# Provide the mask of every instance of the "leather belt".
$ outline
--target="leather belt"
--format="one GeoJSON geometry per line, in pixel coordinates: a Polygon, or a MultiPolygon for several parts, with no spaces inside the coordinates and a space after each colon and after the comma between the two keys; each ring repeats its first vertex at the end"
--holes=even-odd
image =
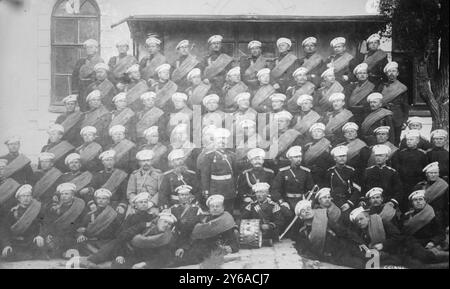
{"type": "Polygon", "coordinates": [[[211,175],[211,180],[229,180],[233,177],[232,176],[231,174],[227,175],[223,175],[221,176],[215,175],[211,175]]]}

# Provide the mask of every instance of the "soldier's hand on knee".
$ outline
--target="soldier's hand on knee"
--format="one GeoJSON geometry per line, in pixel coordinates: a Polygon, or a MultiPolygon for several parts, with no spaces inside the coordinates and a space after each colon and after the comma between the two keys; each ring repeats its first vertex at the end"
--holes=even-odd
{"type": "Polygon", "coordinates": [[[176,250],[175,255],[175,256],[179,258],[183,258],[184,253],[184,249],[180,248],[176,250]]]}
{"type": "Polygon", "coordinates": [[[89,205],[90,210],[92,211],[96,211],[97,207],[95,203],[93,203],[89,205]]]}
{"type": "Polygon", "coordinates": [[[2,254],[3,257],[8,257],[12,252],[13,250],[11,246],[7,246],[3,249],[2,254]]]}
{"type": "Polygon", "coordinates": [[[115,261],[119,264],[124,264],[125,262],[125,258],[121,256],[117,256],[119,257],[116,257],[115,261]]]}
{"type": "Polygon", "coordinates": [[[231,254],[232,252],[232,248],[231,247],[227,245],[228,246],[225,246],[223,247],[225,251],[227,254],[231,254]]]}
{"type": "Polygon", "coordinates": [[[288,209],[290,209],[290,207],[288,203],[286,202],[280,202],[280,205],[286,207],[288,209]]]}
{"type": "Polygon", "coordinates": [[[425,249],[430,249],[436,246],[435,245],[433,242],[429,242],[425,247],[425,249]]]}
{"type": "Polygon", "coordinates": [[[33,240],[34,243],[40,248],[44,246],[44,239],[40,236],[36,236],[33,240]]]}
{"type": "Polygon", "coordinates": [[[349,208],[350,210],[350,205],[347,203],[345,203],[345,204],[341,206],[341,210],[344,212],[348,210],[349,208]]]}

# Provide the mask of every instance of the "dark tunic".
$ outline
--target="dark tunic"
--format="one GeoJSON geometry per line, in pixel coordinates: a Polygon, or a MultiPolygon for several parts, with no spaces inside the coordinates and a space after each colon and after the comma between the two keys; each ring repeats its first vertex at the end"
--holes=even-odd
{"type": "Polygon", "coordinates": [[[280,169],[274,180],[272,184],[271,191],[271,196],[274,201],[284,200],[289,201],[292,210],[295,209],[291,206],[296,204],[296,201],[300,200],[305,194],[313,188],[314,184],[313,178],[310,170],[302,166],[296,167],[292,167],[288,166],[280,169]]]}
{"type": "Polygon", "coordinates": [[[159,205],[162,207],[170,207],[178,203],[178,196],[175,190],[178,186],[184,185],[188,185],[192,187],[191,193],[199,200],[200,198],[200,186],[198,176],[194,171],[188,170],[183,171],[179,176],[174,171],[174,170],[170,170],[166,172],[165,171],[160,188],[159,195],[159,205]]]}
{"type": "Polygon", "coordinates": [[[368,168],[365,171],[363,179],[362,192],[364,195],[369,190],[375,187],[379,187],[383,189],[383,195],[386,202],[391,201],[395,204],[399,205],[403,199],[403,188],[399,173],[394,169],[390,167],[385,165],[381,167],[376,165],[368,168]]]}
{"type": "Polygon", "coordinates": [[[358,202],[361,196],[361,188],[357,180],[357,172],[353,167],[346,165],[342,167],[334,166],[329,168],[326,173],[326,187],[331,188],[331,196],[333,199],[333,201],[339,208],[347,202],[350,206],[350,207],[354,207],[358,206],[358,202]]]}
{"type": "Polygon", "coordinates": [[[244,219],[258,219],[261,221],[261,225],[265,224],[269,225],[269,229],[265,230],[262,229],[262,235],[263,239],[272,239],[277,242],[278,236],[285,222],[279,205],[268,198],[267,200],[262,203],[256,201],[247,205],[244,209],[241,218],[244,219]]]}
{"type": "Polygon", "coordinates": [[[257,183],[266,183],[270,185],[275,178],[275,174],[273,170],[263,167],[259,168],[252,168],[245,170],[238,176],[237,183],[238,200],[240,203],[244,201],[245,198],[249,197],[255,200],[255,195],[252,189],[252,186],[257,183]]]}
{"type": "MultiPolygon", "coordinates": [[[[80,120],[69,130],[65,132],[63,137],[62,140],[66,140],[74,146],[76,146],[80,145],[83,141],[80,135],[81,126],[81,122],[82,118],[80,118],[80,120]]],[[[56,124],[62,124],[67,118],[67,117],[76,112],[68,113],[67,112],[58,116],[56,120],[55,121],[56,124]]]]}
{"type": "MultiPolygon", "coordinates": [[[[20,184],[33,184],[33,171],[30,164],[28,164],[21,169],[17,171],[9,177],[16,181],[20,184]]],[[[8,154],[1,156],[0,159],[5,159],[8,161],[8,165],[10,163],[19,156],[19,153],[8,153],[8,154]]]]}
{"type": "Polygon", "coordinates": [[[442,147],[433,147],[433,148],[427,151],[426,153],[428,161],[428,163],[436,162],[440,163],[439,164],[440,175],[448,178],[449,174],[449,151],[442,147]]]}

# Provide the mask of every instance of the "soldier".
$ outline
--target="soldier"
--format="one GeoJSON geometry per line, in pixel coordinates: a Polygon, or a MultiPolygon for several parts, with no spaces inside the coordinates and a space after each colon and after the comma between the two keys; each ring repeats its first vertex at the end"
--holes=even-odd
{"type": "MultiPolygon", "coordinates": [[[[334,200],[331,196],[331,190],[329,187],[326,187],[322,188],[315,194],[314,199],[314,203],[315,203],[314,207],[318,209],[325,209],[326,211],[327,216],[330,221],[337,223],[341,221],[341,217],[344,213],[347,218],[349,214],[348,209],[344,211],[345,210],[341,211],[341,209],[335,204],[334,200]]],[[[342,219],[344,218],[346,217],[342,217],[342,219]]]]}
{"type": "Polygon", "coordinates": [[[376,250],[379,255],[380,266],[391,265],[401,265],[403,260],[403,259],[400,253],[403,245],[404,238],[397,227],[391,223],[383,220],[378,214],[371,214],[360,206],[351,212],[350,217],[351,222],[356,225],[355,231],[362,240],[360,248],[364,248],[365,252],[362,253],[366,254],[372,250],[376,250]]]}
{"type": "MultiPolygon", "coordinates": [[[[390,127],[388,126],[380,126],[374,130],[374,134],[376,139],[376,144],[379,145],[384,145],[390,148],[390,154],[389,152],[387,163],[390,164],[391,162],[391,158],[393,154],[399,149],[389,141],[390,137],[390,127]]],[[[375,156],[373,152],[373,146],[370,146],[370,150],[371,150],[369,159],[367,163],[367,167],[372,166],[376,164],[375,160],[375,156]]]]}
{"type": "Polygon", "coordinates": [[[326,66],[329,68],[333,68],[336,79],[342,86],[346,86],[350,79],[351,75],[350,64],[354,57],[345,50],[347,50],[346,45],[346,39],[342,37],[338,37],[331,40],[330,45],[333,50],[333,55],[329,56],[326,62],[326,66]]]}
{"type": "Polygon", "coordinates": [[[429,150],[427,152],[428,161],[429,163],[438,161],[439,165],[440,171],[440,176],[448,178],[449,176],[449,163],[448,140],[448,132],[442,129],[438,129],[431,132],[431,139],[433,147],[429,150]],[[447,150],[446,148],[447,145],[447,150]]]}
{"type": "Polygon", "coordinates": [[[275,88],[270,84],[271,78],[270,74],[271,72],[269,68],[264,68],[259,70],[257,74],[257,78],[259,82],[259,85],[256,90],[251,101],[251,107],[260,113],[264,113],[269,112],[271,108],[270,104],[270,96],[276,92],[275,88]]]}
{"type": "Polygon", "coordinates": [[[376,165],[367,168],[364,173],[362,191],[365,195],[371,188],[378,187],[383,189],[385,199],[388,204],[397,209],[403,199],[403,186],[398,172],[394,169],[386,165],[386,162],[390,151],[389,147],[382,145],[375,145],[372,149],[374,153],[376,165]]]}
{"type": "Polygon", "coordinates": [[[82,128],[80,134],[85,142],[82,145],[76,148],[75,152],[80,155],[82,166],[83,171],[97,172],[102,168],[101,163],[98,158],[103,149],[100,144],[95,141],[97,132],[96,128],[92,126],[87,126],[82,128]]]}
{"type": "Polygon", "coordinates": [[[202,67],[204,67],[203,75],[206,84],[211,84],[211,88],[212,92],[216,93],[220,93],[221,90],[225,83],[226,73],[232,68],[234,59],[230,56],[222,52],[222,44],[223,36],[219,35],[213,35],[208,39],[209,53],[204,59],[202,63],[202,67]]]}
{"type": "Polygon", "coordinates": [[[170,79],[170,72],[171,66],[168,64],[163,64],[154,69],[158,76],[157,80],[150,81],[150,90],[156,93],[155,103],[156,107],[160,108],[165,112],[172,112],[174,109],[173,104],[170,100],[172,96],[178,89],[177,84],[170,79]]]}
{"type": "Polygon", "coordinates": [[[68,258],[69,249],[75,249],[76,245],[76,230],[82,219],[83,214],[85,211],[85,202],[81,199],[74,196],[76,189],[76,185],[72,183],[62,183],[57,188],[57,193],[55,202],[51,204],[46,213],[45,224],[43,232],[49,253],[51,258],[60,257],[62,256],[68,258]]]}
{"type": "Polygon", "coordinates": [[[172,229],[177,220],[172,214],[165,212],[159,214],[158,218],[150,222],[138,224],[121,233],[120,240],[122,241],[118,247],[119,255],[111,265],[112,269],[128,268],[139,269],[147,268],[149,269],[164,268],[172,261],[175,247],[175,235],[172,229]]]}
{"type": "Polygon", "coordinates": [[[264,183],[271,184],[275,176],[274,171],[268,168],[264,167],[265,151],[260,148],[253,148],[247,152],[247,158],[251,164],[251,168],[245,170],[238,176],[237,183],[237,189],[238,197],[237,195],[238,208],[242,208],[255,201],[255,197],[253,187],[257,183],[264,183]]]}
{"type": "Polygon", "coordinates": [[[59,177],[56,183],[57,185],[65,183],[71,183],[75,185],[75,189],[74,193],[75,193],[77,197],[81,197],[85,202],[89,201],[91,197],[88,193],[89,193],[88,186],[92,180],[92,173],[86,171],[81,173],[81,158],[79,154],[73,153],[67,156],[65,160],[65,165],[69,170],[65,173],[59,177]]]}
{"type": "Polygon", "coordinates": [[[418,190],[411,193],[408,198],[411,204],[412,209],[404,214],[402,218],[403,225],[402,229],[402,233],[408,237],[408,241],[406,244],[408,254],[426,264],[433,263],[444,262],[448,264],[449,258],[449,253],[441,250],[439,247],[445,241],[445,233],[440,218],[436,216],[433,208],[425,200],[425,190],[418,190]]]}
{"type": "MultiPolygon", "coordinates": [[[[320,71],[324,64],[324,60],[321,55],[317,51],[317,39],[314,37],[308,37],[302,41],[303,52],[305,53],[305,56],[299,59],[299,63],[301,67],[306,69],[308,76],[308,80],[312,82],[316,87],[320,82],[320,71]]],[[[310,92],[305,94],[311,94],[310,92]]]]}
{"type": "Polygon", "coordinates": [[[181,185],[175,189],[178,195],[179,203],[172,206],[169,210],[176,218],[175,229],[177,236],[175,256],[176,258],[175,263],[176,267],[185,265],[186,261],[183,254],[188,250],[191,242],[190,236],[195,225],[199,222],[202,215],[202,211],[195,201],[195,197],[191,193],[192,188],[187,185],[181,185]]]}
{"type": "Polygon", "coordinates": [[[131,173],[136,167],[136,161],[135,156],[137,151],[136,144],[126,138],[126,128],[121,125],[116,125],[110,128],[109,133],[112,139],[113,143],[108,149],[112,149],[116,152],[115,157],[115,167],[121,169],[127,173],[131,173]]]}
{"type": "Polygon", "coordinates": [[[361,63],[354,68],[353,73],[356,77],[357,81],[352,83],[346,87],[345,93],[346,95],[346,104],[348,108],[355,116],[355,122],[360,125],[363,121],[364,117],[370,110],[368,103],[366,102],[367,96],[374,92],[376,88],[375,84],[371,82],[368,78],[368,65],[365,63],[361,63]]]}
{"type": "Polygon", "coordinates": [[[325,183],[326,187],[330,188],[330,193],[334,203],[345,215],[344,220],[348,217],[351,208],[357,207],[361,194],[361,188],[357,179],[357,171],[352,167],[347,165],[347,160],[348,150],[346,146],[339,146],[334,148],[331,152],[335,162],[335,165],[329,168],[326,173],[326,181],[325,183]]]}
{"type": "Polygon", "coordinates": [[[190,129],[187,124],[181,123],[174,128],[171,134],[170,139],[170,143],[168,146],[168,151],[170,152],[176,149],[183,149],[186,160],[186,165],[191,169],[195,169],[195,165],[196,161],[192,153],[195,147],[195,146],[190,140],[190,129]]]}
{"type": "Polygon", "coordinates": [[[275,93],[270,96],[271,106],[270,116],[272,116],[272,117],[277,113],[282,111],[286,111],[284,108],[285,103],[286,99],[287,98],[285,94],[279,93],[275,93]]]}
{"type": "Polygon", "coordinates": [[[383,105],[382,98],[383,100],[383,95],[379,93],[371,93],[367,98],[367,102],[369,103],[371,112],[365,117],[361,125],[361,131],[364,141],[369,145],[373,145],[376,143],[374,135],[374,130],[381,126],[388,126],[390,129],[389,141],[394,144],[395,140],[395,132],[394,127],[393,112],[389,110],[382,107],[383,105]]]}
{"type": "Polygon", "coordinates": [[[330,96],[335,93],[341,93],[344,91],[344,87],[336,80],[334,69],[330,68],[326,70],[320,75],[324,82],[321,83],[321,87],[316,90],[314,94],[314,99],[315,101],[314,106],[319,114],[321,114],[332,110],[331,102],[330,104],[329,100],[330,96]]]}
{"type": "Polygon", "coordinates": [[[327,112],[322,123],[326,123],[325,130],[325,134],[328,139],[335,145],[344,141],[345,140],[342,129],[344,125],[354,120],[353,113],[345,108],[345,95],[342,93],[334,93],[329,97],[329,101],[332,105],[333,111],[331,112],[327,112]]]}
{"type": "Polygon", "coordinates": [[[206,203],[209,209],[209,214],[202,216],[201,222],[197,223],[194,227],[191,237],[192,241],[184,257],[192,263],[199,263],[216,251],[219,251],[223,254],[229,254],[238,252],[239,248],[239,241],[237,227],[233,218],[224,208],[224,197],[220,195],[212,195],[207,199],[206,203]]]}
{"type": "Polygon", "coordinates": [[[99,63],[94,66],[95,78],[95,82],[91,83],[87,88],[87,94],[95,90],[99,90],[101,93],[101,97],[103,105],[109,110],[113,110],[114,108],[112,98],[116,95],[117,91],[113,83],[107,78],[108,76],[109,66],[104,63],[99,63]]]}
{"type": "Polygon", "coordinates": [[[338,145],[346,146],[348,150],[347,155],[347,164],[352,167],[356,170],[356,177],[358,181],[361,180],[362,174],[364,170],[367,166],[368,161],[371,154],[371,150],[364,141],[358,138],[358,130],[359,128],[357,124],[353,122],[347,122],[342,128],[342,130],[345,140],[346,141],[338,145]]]}
{"type": "Polygon", "coordinates": [[[138,112],[142,110],[143,108],[141,96],[149,90],[149,87],[146,80],[141,78],[141,73],[137,64],[130,66],[126,72],[131,81],[125,85],[121,86],[120,90],[125,92],[127,100],[128,105],[133,111],[138,112]]]}
{"type": "Polygon", "coordinates": [[[364,55],[364,62],[362,62],[367,64],[369,76],[369,80],[373,83],[377,85],[381,83],[385,80],[385,76],[383,70],[388,61],[387,53],[379,48],[380,44],[380,38],[379,34],[373,34],[366,39],[368,51],[364,55]]]}
{"type": "Polygon", "coordinates": [[[285,153],[290,147],[299,145],[301,140],[300,133],[296,130],[290,128],[290,124],[292,120],[293,116],[289,112],[285,111],[281,111],[273,114],[273,122],[269,122],[265,130],[266,134],[262,141],[268,141],[270,145],[268,149],[267,157],[270,159],[270,167],[278,169],[285,166],[289,164],[290,161],[285,157],[285,153]],[[266,131],[270,128],[270,134],[266,131]],[[274,125],[277,127],[270,127],[274,125]]]}
{"type": "MultiPolygon", "coordinates": [[[[115,158],[116,152],[113,150],[108,150],[100,154],[99,158],[104,169],[94,173],[92,180],[89,186],[89,196],[94,196],[94,192],[102,188],[106,189],[112,194],[109,198],[109,205],[121,215],[125,214],[127,207],[127,192],[128,174],[124,171],[115,167],[115,158]]],[[[90,201],[87,205],[91,205],[90,201]]]]}
{"type": "Polygon", "coordinates": [[[214,151],[215,144],[214,143],[214,134],[217,127],[213,125],[207,125],[209,126],[205,126],[202,130],[202,147],[200,148],[195,148],[192,153],[196,156],[196,167],[195,171],[200,174],[200,168],[204,167],[203,163],[205,160],[206,155],[210,152],[214,151]]]}
{"type": "Polygon", "coordinates": [[[247,119],[256,122],[257,120],[257,114],[258,114],[254,109],[250,107],[250,102],[251,94],[247,92],[242,92],[244,93],[240,93],[235,97],[234,101],[237,107],[237,109],[233,114],[234,121],[235,125],[239,124],[242,121],[247,119]]]}
{"type": "Polygon", "coordinates": [[[77,103],[77,95],[69,95],[62,100],[65,108],[65,112],[60,115],[56,118],[55,123],[64,126],[64,133],[63,140],[66,140],[74,146],[80,145],[82,142],[79,135],[81,120],[82,122],[83,113],[77,110],[76,111],[77,103]]]}
{"type": "Polygon", "coordinates": [[[399,74],[398,67],[398,63],[393,61],[388,63],[384,68],[383,72],[387,75],[388,81],[380,86],[379,90],[383,96],[382,102],[384,106],[388,109],[393,112],[394,131],[392,131],[394,135],[394,144],[398,144],[400,141],[401,132],[408,118],[410,108],[408,95],[407,92],[407,87],[397,79],[399,74]]]}
{"type": "Polygon", "coordinates": [[[257,73],[262,69],[267,68],[269,64],[268,61],[269,61],[266,57],[262,55],[262,42],[255,40],[248,42],[248,48],[250,52],[250,56],[242,56],[240,60],[240,68],[241,78],[246,85],[248,86],[251,91],[256,91],[259,85],[257,77],[257,73]]]}
{"type": "Polygon", "coordinates": [[[114,239],[117,231],[122,221],[120,216],[110,205],[110,200],[112,193],[107,189],[101,188],[95,191],[94,196],[96,206],[94,210],[89,211],[84,214],[77,230],[76,239],[78,250],[81,256],[83,256],[95,253],[99,251],[114,239]]]}
{"type": "Polygon", "coordinates": [[[32,186],[27,184],[20,187],[15,194],[18,204],[9,211],[2,221],[0,229],[0,246],[2,249],[2,257],[9,261],[19,261],[35,259],[44,257],[43,249],[45,242],[42,236],[42,230],[44,218],[44,206],[32,196],[32,186]]]}
{"type": "Polygon", "coordinates": [[[219,128],[223,127],[224,125],[226,115],[223,111],[219,109],[219,105],[220,97],[216,94],[211,94],[209,95],[208,95],[203,98],[202,102],[206,109],[206,113],[203,115],[202,120],[202,126],[203,128],[209,125],[213,125],[219,128]]]}
{"type": "Polygon", "coordinates": [[[287,110],[292,113],[298,112],[299,107],[297,104],[299,97],[303,95],[311,95],[314,93],[316,85],[309,81],[308,80],[307,72],[308,74],[308,69],[304,67],[300,67],[293,72],[293,77],[296,83],[295,85],[288,88],[286,94],[288,98],[287,105],[287,110]]]}
{"type": "Polygon", "coordinates": [[[81,127],[92,126],[96,128],[97,132],[98,139],[98,143],[103,147],[107,145],[108,141],[108,128],[111,121],[111,115],[109,111],[105,108],[101,102],[101,96],[99,90],[95,90],[89,94],[86,99],[88,103],[90,110],[84,113],[83,119],[81,123],[81,127]]]}
{"type": "Polygon", "coordinates": [[[229,138],[231,134],[229,130],[221,128],[218,128],[214,134],[215,149],[205,155],[203,165],[200,169],[201,181],[201,186],[204,198],[206,199],[210,196],[217,195],[215,194],[221,195],[225,198],[224,205],[226,211],[232,213],[236,194],[235,184],[236,184],[235,180],[237,176],[236,167],[236,158],[235,153],[227,149],[229,138]]]}
{"type": "Polygon", "coordinates": [[[104,63],[103,59],[98,55],[98,42],[93,39],[88,39],[83,43],[86,54],[86,58],[82,58],[77,61],[74,69],[72,73],[71,94],[77,94],[78,96],[77,100],[81,111],[84,112],[89,110],[86,97],[88,95],[87,90],[88,86],[95,81],[95,75],[94,68],[96,64],[100,63],[104,63]]]}
{"type": "Polygon", "coordinates": [[[286,155],[292,165],[280,169],[275,178],[272,184],[271,199],[285,206],[286,201],[293,212],[296,203],[300,200],[305,199],[310,191],[313,189],[314,183],[311,173],[311,170],[305,167],[301,166],[302,160],[302,149],[298,146],[293,146],[287,151],[286,155]]]}
{"type": "Polygon", "coordinates": [[[305,154],[303,160],[303,164],[307,167],[311,169],[311,173],[313,177],[315,183],[322,187],[325,182],[325,176],[327,169],[333,165],[333,160],[330,155],[331,145],[330,141],[325,137],[325,125],[322,123],[317,123],[311,126],[310,131],[312,139],[312,142],[308,143],[304,146],[305,154]]]}
{"type": "Polygon", "coordinates": [[[41,152],[47,152],[55,154],[54,164],[59,170],[64,171],[66,169],[64,164],[64,160],[67,155],[74,152],[75,148],[68,142],[62,140],[64,132],[64,128],[62,125],[54,124],[49,127],[48,131],[49,137],[48,144],[42,147],[41,152]]]}
{"type": "Polygon", "coordinates": [[[126,127],[127,138],[132,141],[136,141],[136,134],[137,115],[132,109],[128,107],[127,103],[126,94],[124,93],[118,93],[113,99],[115,110],[111,111],[111,121],[109,125],[110,130],[113,126],[120,125],[126,127]]]}
{"type": "Polygon", "coordinates": [[[178,86],[178,91],[183,92],[189,87],[189,81],[186,76],[187,76],[189,72],[196,68],[200,66],[200,62],[197,57],[191,54],[190,51],[191,47],[189,47],[190,44],[188,40],[182,40],[177,44],[176,49],[179,55],[178,59],[175,62],[173,66],[174,68],[171,78],[178,86]]]}
{"type": "Polygon", "coordinates": [[[414,190],[418,190],[421,189],[425,190],[425,199],[430,206],[432,206],[436,214],[442,221],[444,228],[448,226],[449,198],[448,193],[449,195],[448,185],[447,181],[439,176],[440,172],[439,162],[434,162],[427,165],[423,170],[426,176],[425,180],[420,182],[415,186],[414,190]]]}
{"type": "Polygon", "coordinates": [[[276,43],[277,45],[279,56],[275,60],[275,67],[271,70],[270,75],[271,82],[274,88],[282,93],[285,93],[288,87],[295,85],[292,75],[293,73],[299,66],[297,57],[292,53],[290,51],[292,44],[291,40],[287,38],[279,38],[276,43]]]}
{"type": "Polygon", "coordinates": [[[257,133],[256,128],[256,122],[252,120],[247,119],[240,122],[236,129],[236,158],[238,166],[238,171],[240,172],[244,169],[249,167],[248,159],[246,157],[249,150],[259,147],[259,148],[266,149],[267,147],[267,142],[257,133]]]}
{"type": "Polygon", "coordinates": [[[144,135],[146,139],[146,143],[140,146],[138,150],[150,150],[154,152],[153,160],[153,164],[156,169],[163,171],[167,171],[167,164],[165,159],[168,152],[168,147],[160,141],[159,130],[157,126],[152,126],[144,131],[144,135]]]}
{"type": "Polygon", "coordinates": [[[263,244],[270,246],[272,246],[274,242],[278,242],[280,231],[285,222],[279,205],[275,202],[268,198],[270,186],[268,183],[260,182],[253,185],[252,188],[256,199],[246,206],[245,207],[242,214],[242,219],[260,219],[260,228],[262,232],[262,236],[263,244]]]}
{"type": "Polygon", "coordinates": [[[146,192],[150,194],[151,198],[150,202],[153,204],[149,207],[155,207],[159,206],[159,198],[158,198],[160,186],[162,179],[162,173],[160,170],[153,168],[153,161],[154,153],[150,150],[140,150],[136,155],[140,168],[136,170],[131,174],[128,182],[127,191],[127,199],[131,202],[136,195],[142,192],[146,192]]]}
{"type": "Polygon", "coordinates": [[[200,68],[194,68],[187,74],[187,79],[191,84],[186,90],[186,92],[189,97],[188,102],[190,107],[194,108],[194,105],[199,105],[201,106],[203,98],[207,95],[211,94],[211,84],[206,84],[202,79],[202,74],[200,68]]]}
{"type": "Polygon", "coordinates": [[[126,73],[129,67],[133,65],[138,63],[137,59],[133,56],[127,54],[129,49],[129,42],[126,40],[121,40],[116,43],[117,50],[119,55],[111,57],[108,63],[109,68],[111,73],[111,79],[114,84],[121,83],[125,84],[129,82],[129,79],[126,73]]]}
{"type": "Polygon", "coordinates": [[[186,155],[182,149],[176,149],[169,153],[168,158],[169,164],[172,169],[164,173],[162,179],[159,196],[159,205],[163,210],[171,207],[179,202],[178,196],[176,190],[179,186],[185,185],[190,187],[190,193],[198,200],[200,200],[200,190],[199,181],[197,175],[194,171],[188,169],[185,163],[186,159],[186,155]]]}
{"type": "Polygon", "coordinates": [[[167,131],[167,135],[171,135],[172,130],[178,125],[182,123],[190,125],[193,117],[193,111],[187,107],[187,103],[188,96],[183,93],[176,92],[172,95],[171,99],[173,104],[174,109],[172,113],[166,112],[168,120],[168,124],[166,125],[167,131]]]}
{"type": "MultiPolygon", "coordinates": [[[[421,118],[419,117],[412,117],[407,120],[407,125],[409,130],[417,130],[417,131],[421,132],[423,126],[423,122],[421,118]]],[[[420,133],[420,137],[419,142],[417,146],[418,148],[423,150],[426,151],[432,148],[431,144],[427,139],[423,137],[421,133],[420,133]]],[[[403,149],[407,147],[406,143],[406,139],[405,137],[401,140],[400,145],[400,149],[403,149]]]]}
{"type": "Polygon", "coordinates": [[[295,207],[295,213],[299,218],[297,225],[297,230],[293,231],[292,238],[295,242],[295,246],[300,255],[313,259],[317,259],[335,264],[347,266],[354,268],[363,268],[363,260],[361,260],[358,246],[361,242],[359,238],[340,224],[328,217],[326,209],[313,209],[310,200],[300,200],[295,207]]]}
{"type": "Polygon", "coordinates": [[[383,194],[383,189],[378,187],[374,187],[369,190],[365,195],[365,201],[362,201],[362,204],[366,204],[369,214],[378,214],[381,218],[381,219],[385,221],[390,222],[396,226],[400,225],[399,224],[399,217],[401,214],[399,210],[395,209],[391,206],[385,204],[383,194]]]}
{"type": "Polygon", "coordinates": [[[162,64],[166,63],[166,57],[160,52],[161,48],[161,41],[153,35],[150,35],[145,42],[148,54],[149,55],[142,58],[139,64],[140,69],[139,70],[142,76],[145,81],[149,81],[151,79],[156,79],[156,68],[162,64]]]}
{"type": "Polygon", "coordinates": [[[30,165],[31,161],[24,155],[20,153],[21,142],[19,136],[13,136],[9,138],[3,143],[7,146],[8,152],[7,154],[0,157],[0,159],[5,159],[7,162],[3,176],[4,179],[11,178],[21,184],[31,184],[33,180],[33,171],[30,165]]]}
{"type": "Polygon", "coordinates": [[[245,83],[241,81],[241,76],[240,67],[234,67],[228,71],[226,77],[226,81],[222,89],[222,107],[225,112],[234,112],[237,108],[234,101],[236,96],[241,93],[250,91],[245,83]]]}
{"type": "Polygon", "coordinates": [[[294,123],[293,128],[299,132],[301,136],[301,146],[305,145],[307,142],[311,141],[309,133],[308,133],[311,126],[315,123],[320,122],[322,117],[313,109],[313,96],[304,94],[300,96],[297,100],[297,104],[300,108],[300,109],[294,118],[294,123]]]}
{"type": "Polygon", "coordinates": [[[140,96],[144,106],[143,110],[138,112],[137,115],[138,121],[136,125],[137,139],[137,144],[142,145],[146,143],[146,138],[144,132],[149,128],[154,126],[163,129],[162,117],[165,112],[155,106],[155,102],[156,94],[153,92],[146,92],[140,96]]]}
{"type": "MultiPolygon", "coordinates": [[[[404,196],[411,192],[414,185],[421,181],[423,178],[423,169],[428,163],[425,152],[423,150],[416,148],[419,141],[420,135],[417,130],[412,130],[407,132],[406,138],[407,144],[407,148],[399,150],[394,153],[392,157],[392,164],[393,168],[397,170],[399,174],[401,180],[403,184],[404,196]]],[[[404,211],[406,211],[408,207],[406,197],[405,199],[399,200],[401,204],[400,208],[404,211]]]]}
{"type": "Polygon", "coordinates": [[[38,157],[39,164],[40,170],[35,171],[34,175],[35,183],[33,189],[33,197],[41,202],[45,208],[51,201],[54,193],[56,189],[55,185],[57,181],[62,174],[58,169],[53,166],[54,160],[54,155],[51,153],[40,153],[38,157]]]}

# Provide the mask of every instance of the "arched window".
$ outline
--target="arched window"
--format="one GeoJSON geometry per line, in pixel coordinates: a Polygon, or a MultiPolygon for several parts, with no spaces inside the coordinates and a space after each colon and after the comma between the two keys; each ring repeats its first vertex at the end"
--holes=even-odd
{"type": "Polygon", "coordinates": [[[78,59],[85,56],[83,49],[83,42],[90,39],[100,40],[100,11],[97,3],[93,0],[59,0],[54,7],[52,15],[51,42],[51,64],[52,68],[51,72],[52,76],[51,83],[51,105],[62,105],[61,100],[71,92],[71,74],[78,59]]]}

